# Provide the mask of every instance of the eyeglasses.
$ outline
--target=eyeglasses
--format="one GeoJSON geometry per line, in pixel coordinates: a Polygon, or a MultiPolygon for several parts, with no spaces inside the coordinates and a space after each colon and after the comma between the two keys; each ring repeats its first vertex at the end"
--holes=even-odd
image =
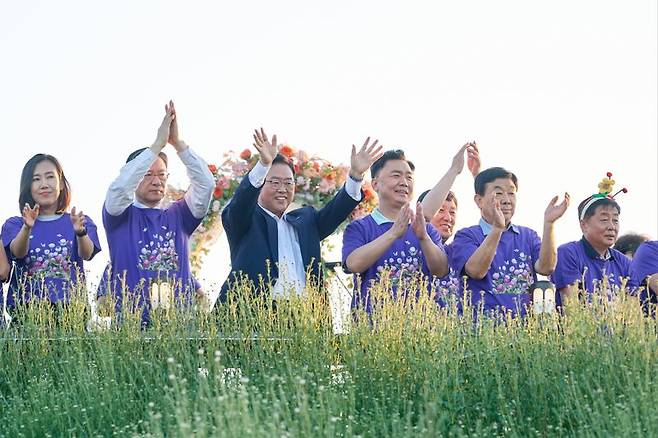
{"type": "Polygon", "coordinates": [[[151,179],[156,178],[160,180],[161,181],[165,181],[169,176],[169,174],[167,173],[160,173],[154,174],[150,172],[149,172],[144,175],[144,179],[151,179]]]}
{"type": "Polygon", "coordinates": [[[264,181],[271,185],[274,189],[278,190],[279,188],[283,187],[287,190],[291,190],[294,186],[295,184],[294,180],[290,179],[281,180],[277,179],[272,179],[264,181]]]}

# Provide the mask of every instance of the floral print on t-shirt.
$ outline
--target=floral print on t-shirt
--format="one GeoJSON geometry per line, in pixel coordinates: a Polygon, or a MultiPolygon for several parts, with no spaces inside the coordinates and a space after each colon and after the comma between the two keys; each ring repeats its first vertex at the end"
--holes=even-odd
{"type": "Polygon", "coordinates": [[[510,260],[505,261],[504,265],[498,267],[498,270],[492,274],[492,280],[493,288],[495,293],[515,294],[522,294],[527,293],[529,286],[534,282],[532,261],[532,257],[517,249],[513,251],[518,254],[510,260]]]}
{"type": "Polygon", "coordinates": [[[422,273],[422,262],[424,258],[421,250],[416,248],[409,240],[405,240],[404,243],[408,250],[396,251],[392,252],[390,257],[384,261],[384,265],[377,266],[378,277],[386,269],[389,273],[389,277],[392,285],[397,287],[402,281],[411,281],[418,276],[419,272],[422,273]]]}
{"type": "MultiPolygon", "coordinates": [[[[155,233],[151,235],[151,239],[147,242],[142,240],[137,243],[141,246],[138,261],[138,268],[143,270],[154,271],[178,271],[178,257],[175,246],[175,232],[167,231],[167,227],[163,226],[164,234],[155,233]]],[[[147,228],[142,231],[146,232],[147,228]]]]}
{"type": "Polygon", "coordinates": [[[73,242],[65,239],[61,234],[57,234],[56,238],[60,238],[56,242],[42,243],[37,247],[29,250],[27,258],[27,271],[29,276],[40,276],[52,278],[68,278],[71,274],[71,263],[70,256],[73,246],[73,242]]]}

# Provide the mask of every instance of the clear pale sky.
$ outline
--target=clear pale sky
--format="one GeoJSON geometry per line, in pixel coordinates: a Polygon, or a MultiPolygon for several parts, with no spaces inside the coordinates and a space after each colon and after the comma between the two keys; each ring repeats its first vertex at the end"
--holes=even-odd
{"type": "MultiPolygon", "coordinates": [[[[43,1],[21,2],[1,0],[0,29],[0,122],[4,152],[0,212],[3,219],[17,214],[20,171],[29,157],[40,151],[58,156],[73,187],[73,205],[84,210],[101,227],[101,208],[105,191],[131,150],[152,144],[167,99],[176,101],[182,137],[209,162],[220,163],[223,151],[251,146],[250,130],[261,125],[290,144],[336,162],[348,162],[350,145],[372,135],[390,148],[402,148],[417,165],[416,194],[433,185],[448,168],[455,151],[466,141],[478,141],[485,167],[499,165],[514,171],[519,177],[518,204],[514,222],[541,230],[544,209],[551,196],[569,191],[574,202],[555,229],[560,244],[581,237],[575,210],[578,202],[596,191],[598,183],[608,170],[630,192],[622,197],[621,233],[632,230],[658,237],[657,124],[657,9],[655,0],[619,1],[424,1],[253,1],[231,2],[115,1],[43,1]]],[[[474,224],[480,216],[473,202],[472,179],[466,169],[454,187],[460,203],[457,228],[474,224]]],[[[220,240],[205,265],[207,287],[222,280],[227,267],[226,240],[220,240]]],[[[109,255],[102,235],[104,250],[89,266],[94,284],[109,255]]],[[[176,164],[171,168],[173,183],[185,184],[184,170],[176,164]]]]}

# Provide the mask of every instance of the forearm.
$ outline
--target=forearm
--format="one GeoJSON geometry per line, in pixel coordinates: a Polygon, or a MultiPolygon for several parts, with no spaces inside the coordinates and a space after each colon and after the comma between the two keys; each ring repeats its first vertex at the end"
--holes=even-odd
{"type": "Polygon", "coordinates": [[[425,260],[431,274],[440,277],[447,275],[449,271],[448,261],[445,252],[430,239],[428,238],[419,242],[424,255],[425,260]]]}
{"type": "Polygon", "coordinates": [[[484,278],[489,270],[497,249],[502,234],[502,230],[493,229],[486,237],[482,243],[471,256],[466,263],[464,268],[467,275],[472,278],[479,279],[484,278]]]}
{"type": "Polygon", "coordinates": [[[374,240],[354,250],[346,259],[346,265],[349,271],[353,273],[362,273],[372,266],[390,247],[396,239],[390,232],[386,232],[374,240]]]}
{"type": "Polygon", "coordinates": [[[81,237],[77,236],[78,254],[82,259],[86,261],[90,260],[94,253],[95,247],[93,241],[86,235],[81,237]]]}
{"type": "Polygon", "coordinates": [[[15,238],[11,241],[10,246],[10,250],[14,257],[21,259],[27,256],[29,248],[29,238],[31,230],[24,224],[15,238]]]}
{"type": "Polygon", "coordinates": [[[134,200],[134,193],[141,180],[157,157],[161,148],[157,148],[155,144],[150,148],[144,151],[132,160],[124,165],[120,171],[119,175],[111,184],[106,195],[105,204],[105,208],[110,215],[116,216],[122,213],[134,200]],[[153,151],[158,149],[158,153],[153,151]]]}
{"type": "Polygon", "coordinates": [[[563,306],[567,306],[577,301],[578,297],[578,288],[576,283],[574,283],[558,290],[561,295],[561,298],[563,306]]]}
{"type": "Polygon", "coordinates": [[[424,214],[427,220],[431,220],[434,215],[441,207],[445,201],[450,190],[459,172],[451,167],[425,197],[422,202],[422,206],[424,214]]]}
{"type": "Polygon", "coordinates": [[[177,154],[185,166],[191,184],[185,195],[185,199],[188,206],[194,217],[198,218],[203,218],[207,211],[215,184],[214,178],[208,167],[207,163],[184,143],[182,143],[185,147],[177,154]]]}
{"type": "Polygon", "coordinates": [[[554,236],[554,228],[552,223],[546,223],[545,221],[544,226],[539,258],[535,264],[535,271],[542,275],[551,275],[555,269],[557,261],[557,254],[554,236]]]}

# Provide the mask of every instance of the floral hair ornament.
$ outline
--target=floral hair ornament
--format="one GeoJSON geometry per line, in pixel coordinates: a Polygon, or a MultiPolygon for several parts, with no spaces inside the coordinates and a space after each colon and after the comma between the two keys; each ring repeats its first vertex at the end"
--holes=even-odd
{"type": "Polygon", "coordinates": [[[587,211],[593,204],[602,199],[614,200],[615,196],[621,193],[626,193],[628,192],[627,188],[623,188],[615,193],[611,195],[615,182],[612,178],[612,173],[607,171],[605,179],[604,177],[598,185],[599,192],[592,195],[583,207],[580,213],[580,220],[583,220],[585,215],[587,211]]]}

